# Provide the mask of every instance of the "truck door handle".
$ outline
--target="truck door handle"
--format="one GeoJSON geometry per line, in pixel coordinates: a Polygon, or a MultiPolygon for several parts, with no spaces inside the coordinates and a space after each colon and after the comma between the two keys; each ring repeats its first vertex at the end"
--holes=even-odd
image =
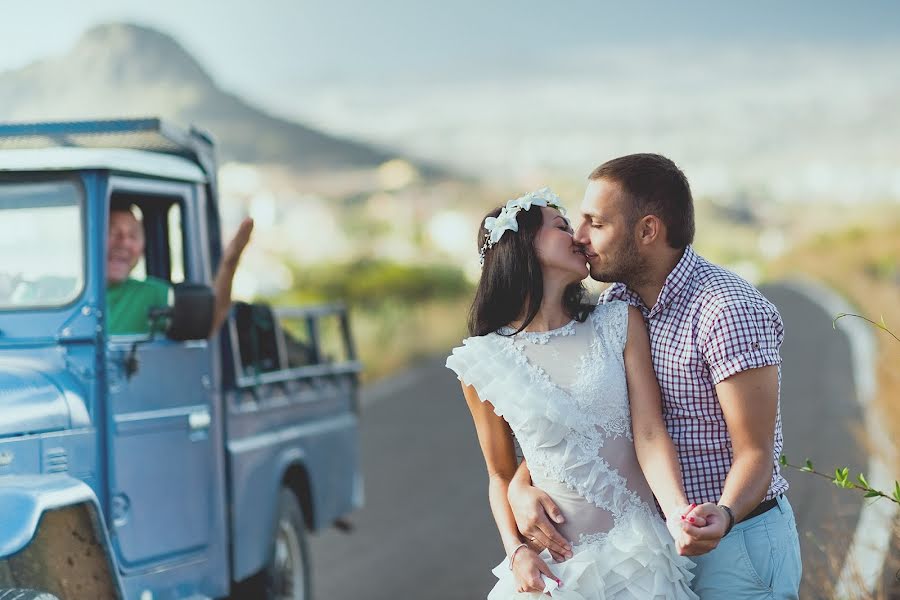
{"type": "Polygon", "coordinates": [[[211,416],[209,412],[205,410],[203,411],[195,412],[189,414],[189,425],[191,430],[209,429],[211,422],[211,416]]]}

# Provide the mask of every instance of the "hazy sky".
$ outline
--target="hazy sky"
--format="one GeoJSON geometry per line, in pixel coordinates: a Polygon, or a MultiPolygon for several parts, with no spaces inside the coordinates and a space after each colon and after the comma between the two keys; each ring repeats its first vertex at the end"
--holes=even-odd
{"type": "Polygon", "coordinates": [[[110,21],[130,21],[157,27],[173,35],[204,64],[224,87],[267,103],[267,94],[278,96],[301,93],[305,86],[349,80],[379,82],[409,78],[446,78],[488,77],[509,69],[523,70],[561,53],[601,48],[618,51],[631,46],[713,42],[732,45],[748,42],[825,42],[833,44],[866,44],[900,40],[900,2],[885,0],[854,4],[839,0],[765,0],[749,3],[647,1],[632,4],[582,0],[555,2],[528,0],[455,0],[451,2],[427,0],[263,0],[259,2],[176,0],[81,0],[77,3],[60,0],[0,0],[1,71],[22,66],[47,55],[65,52],[89,26],[110,21]]]}
{"type": "Polygon", "coordinates": [[[900,156],[895,149],[900,120],[896,110],[900,89],[900,1],[876,0],[855,4],[840,0],[764,0],[745,2],[649,0],[631,4],[593,0],[441,0],[273,0],[247,1],[134,0],[0,0],[0,72],[67,51],[87,29],[97,24],[124,21],[154,27],[176,38],[222,87],[269,111],[335,134],[360,139],[478,173],[586,172],[599,158],[648,149],[669,153],[691,168],[694,179],[715,192],[764,183],[779,196],[900,197],[900,156]]]}

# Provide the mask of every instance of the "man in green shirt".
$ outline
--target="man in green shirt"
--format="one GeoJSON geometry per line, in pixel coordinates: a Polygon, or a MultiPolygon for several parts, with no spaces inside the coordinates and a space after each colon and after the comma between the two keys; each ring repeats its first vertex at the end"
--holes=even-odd
{"type": "MultiPolygon", "coordinates": [[[[169,306],[172,286],[167,282],[150,276],[143,280],[131,278],[130,274],[144,253],[145,242],[143,226],[127,204],[113,204],[110,209],[109,231],[107,245],[107,330],[110,335],[150,333],[148,312],[151,307],[169,306]]],[[[253,220],[248,218],[243,221],[234,237],[225,248],[213,286],[215,297],[213,324],[210,335],[216,332],[227,319],[231,304],[231,293],[233,278],[241,255],[249,240],[253,227],[253,220]]]]}

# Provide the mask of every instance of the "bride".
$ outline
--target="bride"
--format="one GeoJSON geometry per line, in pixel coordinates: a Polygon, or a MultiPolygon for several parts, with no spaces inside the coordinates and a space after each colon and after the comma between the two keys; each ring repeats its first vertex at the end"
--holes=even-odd
{"type": "MultiPolygon", "coordinates": [[[[585,258],[556,195],[546,188],[512,201],[487,215],[480,230],[482,272],[469,318],[470,337],[447,358],[447,366],[459,375],[489,473],[489,503],[508,557],[492,571],[499,578],[488,600],[522,598],[519,592],[547,593],[556,599],[698,599],[690,589],[692,561],[678,555],[672,537],[693,507],[686,503],[676,451],[663,423],[659,387],[652,367],[648,334],[640,312],[620,302],[596,306],[585,302],[581,281],[589,274],[585,258]],[[569,540],[568,559],[558,563],[533,540],[522,540],[507,500],[507,487],[517,467],[514,436],[521,448],[536,486],[547,492],[565,515],[559,531],[569,540]],[[669,529],[658,515],[653,496],[666,515],[669,529]]],[[[693,524],[704,525],[699,516],[693,524]]]]}

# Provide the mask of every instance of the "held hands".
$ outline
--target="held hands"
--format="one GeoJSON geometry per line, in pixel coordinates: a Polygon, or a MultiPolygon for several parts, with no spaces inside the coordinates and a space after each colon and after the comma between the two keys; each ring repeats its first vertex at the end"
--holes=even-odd
{"type": "Polygon", "coordinates": [[[518,529],[528,542],[530,547],[535,549],[546,548],[556,562],[560,562],[573,556],[571,545],[557,530],[554,523],[563,523],[565,520],[560,510],[548,495],[541,490],[530,485],[519,484],[514,481],[509,485],[507,497],[515,518],[518,529]]]}
{"type": "MultiPolygon", "coordinates": [[[[528,540],[529,548],[523,548],[520,552],[532,555],[543,564],[535,553],[542,548],[547,548],[554,560],[560,562],[572,557],[572,547],[554,526],[566,520],[557,506],[545,492],[532,486],[513,482],[508,488],[508,499],[520,533],[528,540]]],[[[679,555],[694,556],[704,554],[717,547],[724,535],[730,519],[723,509],[712,503],[699,504],[685,504],[670,512],[666,525],[675,540],[679,555]]],[[[535,576],[540,579],[539,573],[535,576]]]]}
{"type": "MultiPolygon", "coordinates": [[[[675,536],[676,546],[680,555],[687,556],[694,556],[704,554],[716,548],[723,537],[729,522],[729,516],[722,508],[712,503],[707,503],[700,505],[690,505],[686,507],[686,511],[681,514],[679,535],[675,536]]],[[[667,521],[670,531],[674,530],[672,524],[667,521]]]]}

